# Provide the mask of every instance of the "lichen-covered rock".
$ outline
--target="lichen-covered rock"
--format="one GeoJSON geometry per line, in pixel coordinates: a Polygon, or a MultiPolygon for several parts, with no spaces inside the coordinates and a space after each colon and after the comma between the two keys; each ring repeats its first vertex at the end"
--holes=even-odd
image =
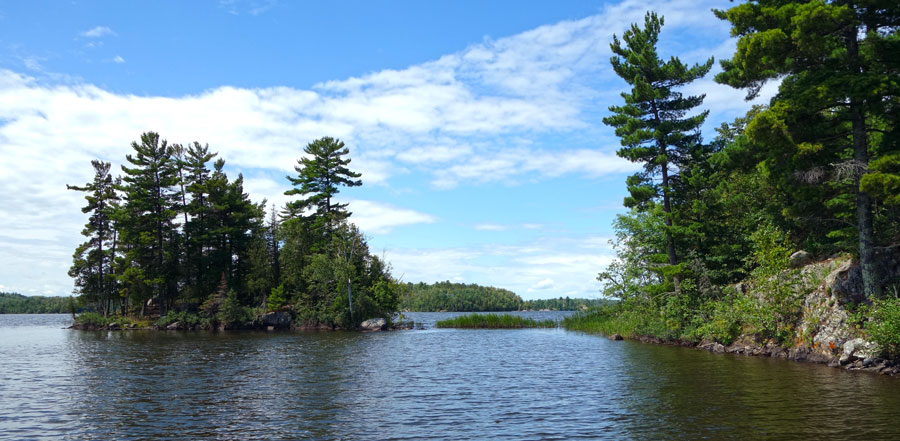
{"type": "Polygon", "coordinates": [[[791,268],[798,268],[812,263],[812,255],[806,251],[801,250],[794,253],[789,257],[790,261],[791,268]]]}
{"type": "Polygon", "coordinates": [[[365,331],[379,331],[385,329],[387,325],[386,319],[382,318],[374,318],[364,321],[360,326],[360,328],[365,331]]]}

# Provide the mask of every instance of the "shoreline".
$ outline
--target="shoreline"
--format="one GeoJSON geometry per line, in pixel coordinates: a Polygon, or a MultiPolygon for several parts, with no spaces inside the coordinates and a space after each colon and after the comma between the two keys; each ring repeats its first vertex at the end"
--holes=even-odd
{"type": "MultiPolygon", "coordinates": [[[[653,344],[667,346],[678,346],[720,354],[729,354],[756,357],[780,358],[790,361],[802,363],[821,364],[847,371],[859,371],[889,376],[897,376],[900,372],[900,360],[884,358],[875,356],[863,357],[855,355],[853,350],[847,351],[829,357],[808,347],[800,346],[785,348],[772,342],[760,344],[748,338],[740,339],[727,346],[717,342],[707,341],[696,342],[674,339],[664,339],[652,336],[637,336],[624,339],[645,344],[653,344]]],[[[606,337],[612,340],[622,340],[621,335],[616,334],[606,337]]]]}

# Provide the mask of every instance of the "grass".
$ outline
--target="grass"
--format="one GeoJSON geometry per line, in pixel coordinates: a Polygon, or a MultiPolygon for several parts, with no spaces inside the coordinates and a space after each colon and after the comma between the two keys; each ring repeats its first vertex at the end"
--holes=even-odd
{"type": "Polygon", "coordinates": [[[533,319],[507,314],[500,315],[496,314],[469,314],[437,322],[435,327],[442,328],[492,329],[538,328],[553,328],[558,326],[557,322],[553,320],[546,320],[538,321],[533,319]]]}
{"type": "Polygon", "coordinates": [[[647,328],[647,318],[636,311],[622,311],[612,306],[593,309],[588,312],[582,312],[566,317],[561,325],[568,330],[595,333],[606,335],[620,334],[626,337],[632,337],[642,333],[643,328],[647,328]]]}
{"type": "Polygon", "coordinates": [[[147,320],[142,320],[129,317],[119,316],[118,315],[105,317],[101,314],[94,312],[86,312],[78,315],[75,320],[75,324],[85,326],[103,327],[115,323],[122,327],[133,325],[140,327],[149,327],[151,323],[147,320]]]}

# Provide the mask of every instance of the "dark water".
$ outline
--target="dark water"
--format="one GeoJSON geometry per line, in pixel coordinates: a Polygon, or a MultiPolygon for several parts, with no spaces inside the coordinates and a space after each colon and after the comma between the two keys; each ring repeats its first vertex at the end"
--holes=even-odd
{"type": "MultiPolygon", "coordinates": [[[[767,359],[712,354],[689,349],[610,341],[604,338],[556,329],[524,330],[425,330],[382,333],[195,333],[142,331],[88,332],[61,329],[71,317],[0,315],[0,439],[522,439],[900,439],[900,379],[767,359]]],[[[432,324],[437,314],[413,314],[417,320],[432,324]]]]}

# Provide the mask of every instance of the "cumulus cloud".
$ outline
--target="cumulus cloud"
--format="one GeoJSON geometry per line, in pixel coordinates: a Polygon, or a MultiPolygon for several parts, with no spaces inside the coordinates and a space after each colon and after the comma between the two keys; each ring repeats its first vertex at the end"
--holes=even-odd
{"type": "Polygon", "coordinates": [[[481,224],[477,224],[474,228],[481,231],[504,231],[508,229],[508,226],[496,224],[488,223],[483,223],[481,224]]]}
{"type": "Polygon", "coordinates": [[[429,283],[446,280],[458,280],[509,289],[527,299],[567,296],[598,298],[601,285],[596,279],[597,273],[605,269],[614,259],[614,254],[608,246],[596,246],[590,250],[582,249],[577,252],[571,251],[580,243],[589,243],[596,238],[591,237],[541,238],[540,240],[514,245],[502,245],[494,243],[468,247],[428,249],[388,249],[383,252],[392,264],[397,275],[402,275],[404,281],[429,283]]]}
{"type": "MultiPolygon", "coordinates": [[[[709,8],[720,2],[687,0],[655,1],[625,0],[589,17],[546,25],[509,37],[489,39],[428,62],[396,70],[388,69],[318,84],[308,89],[284,87],[254,88],[218,87],[184,96],[143,96],[113,92],[89,83],[57,80],[45,73],[39,78],[0,69],[0,170],[0,268],[5,284],[19,290],[47,284],[62,293],[72,287],[65,273],[85,217],[80,212],[81,198],[65,190],[65,184],[82,184],[91,179],[89,160],[97,158],[112,162],[117,171],[131,143],[144,131],[155,130],[171,142],[204,142],[226,159],[228,173],[243,172],[251,195],[282,204],[283,176],[292,172],[305,144],[324,135],[343,139],[351,149],[352,169],[362,172],[364,184],[390,187],[393,178],[419,172],[433,189],[492,183],[508,185],[570,175],[593,178],[632,172],[636,166],[615,156],[617,144],[599,123],[599,116],[623,85],[608,67],[610,35],[623,32],[628,23],[640,21],[648,8],[667,16],[664,31],[705,32],[710,26],[709,8]]],[[[353,200],[350,206],[364,231],[384,235],[401,226],[437,221],[432,215],[371,200],[353,200]]],[[[565,287],[576,268],[589,278],[567,287],[590,286],[598,261],[579,257],[568,260],[554,262],[520,261],[534,273],[510,272],[521,276],[523,291],[552,275],[557,287],[565,287]],[[559,269],[564,274],[539,274],[542,267],[559,269]]],[[[713,116],[738,112],[746,106],[730,91],[707,81],[694,86],[706,91],[713,116]]],[[[236,7],[235,11],[262,12],[273,2],[223,2],[222,7],[236,7]]],[[[98,26],[78,34],[83,38],[96,39],[117,35],[109,26],[98,26]]],[[[463,258],[447,252],[437,257],[457,259],[449,267],[477,273],[463,258]]],[[[709,51],[729,52],[718,39],[709,51]]],[[[414,249],[397,256],[416,256],[414,249]]],[[[29,66],[37,72],[42,67],[34,62],[29,66]]],[[[447,278],[459,277],[444,269],[447,278]]]]}
{"type": "Polygon", "coordinates": [[[123,64],[125,63],[125,59],[122,56],[118,55],[114,57],[112,61],[115,63],[119,64],[123,64]]]}
{"type": "Polygon", "coordinates": [[[549,278],[548,278],[541,280],[534,285],[534,289],[541,290],[552,288],[554,284],[553,279],[549,278]]]}
{"type": "Polygon", "coordinates": [[[95,27],[84,31],[78,34],[82,37],[89,38],[99,38],[107,36],[113,36],[117,35],[112,29],[106,26],[97,26],[95,27]]]}
{"type": "Polygon", "coordinates": [[[436,221],[435,217],[415,210],[400,208],[387,204],[374,201],[358,200],[350,200],[348,208],[353,214],[352,221],[364,232],[372,234],[386,234],[396,227],[424,223],[432,223],[436,221]]]}

